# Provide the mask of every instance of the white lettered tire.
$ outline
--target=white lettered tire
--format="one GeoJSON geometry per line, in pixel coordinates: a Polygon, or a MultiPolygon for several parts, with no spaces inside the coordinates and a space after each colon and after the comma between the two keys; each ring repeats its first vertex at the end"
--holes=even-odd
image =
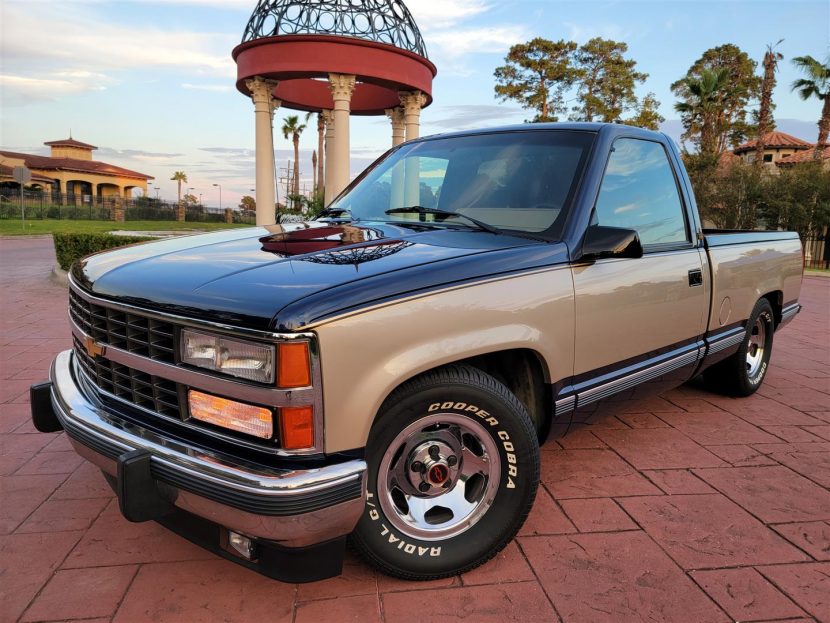
{"type": "Polygon", "coordinates": [[[461,573],[482,564],[504,548],[520,528],[532,507],[539,479],[539,450],[535,427],[524,406],[504,385],[471,365],[451,365],[425,374],[404,384],[387,399],[371,431],[367,449],[368,477],[368,499],[365,511],[351,538],[356,548],[369,562],[388,575],[415,580],[435,579],[461,573]]]}

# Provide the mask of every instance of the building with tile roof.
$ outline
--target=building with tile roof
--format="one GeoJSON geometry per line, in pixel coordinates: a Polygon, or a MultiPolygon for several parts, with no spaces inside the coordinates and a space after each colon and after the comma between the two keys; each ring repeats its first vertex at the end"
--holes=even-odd
{"type": "Polygon", "coordinates": [[[50,156],[44,156],[0,150],[0,185],[15,185],[11,172],[15,166],[25,166],[32,171],[31,187],[48,192],[56,197],[64,196],[69,203],[91,203],[101,199],[131,198],[137,188],[146,196],[148,181],[155,179],[149,175],[92,159],[92,153],[97,147],[74,139],[45,142],[52,152],[50,156]]]}
{"type": "Polygon", "coordinates": [[[811,146],[810,149],[801,151],[780,159],[777,163],[777,167],[789,167],[799,164],[812,162],[816,160],[820,161],[825,168],[830,168],[830,146],[826,146],[820,150],[817,159],[815,152],[815,146],[811,146]]]}
{"type": "MultiPolygon", "coordinates": [[[[765,135],[764,146],[764,162],[776,164],[783,159],[805,150],[811,150],[814,146],[808,142],[786,133],[774,130],[765,135]]],[[[736,148],[733,153],[746,161],[754,161],[755,157],[756,140],[750,140],[736,148]]]]}

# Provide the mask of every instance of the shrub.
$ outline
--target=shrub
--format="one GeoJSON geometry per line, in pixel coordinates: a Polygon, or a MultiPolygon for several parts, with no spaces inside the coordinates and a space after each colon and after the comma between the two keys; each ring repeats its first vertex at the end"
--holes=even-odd
{"type": "Polygon", "coordinates": [[[118,236],[110,234],[91,233],[54,233],[53,238],[58,264],[64,270],[68,270],[73,262],[88,255],[98,252],[141,242],[153,240],[153,238],[134,236],[118,236]]]}

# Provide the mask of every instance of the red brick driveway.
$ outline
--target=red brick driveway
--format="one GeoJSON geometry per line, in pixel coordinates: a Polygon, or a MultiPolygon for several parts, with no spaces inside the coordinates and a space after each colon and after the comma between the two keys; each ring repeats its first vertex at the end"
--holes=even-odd
{"type": "Polygon", "coordinates": [[[47,279],[54,261],[50,239],[4,239],[2,245],[0,366],[0,622],[90,619],[97,621],[391,621],[568,621],[830,621],[830,279],[806,278],[802,299],[807,308],[776,340],[772,366],[763,390],[750,399],[732,400],[688,386],[646,401],[622,401],[600,421],[543,447],[542,486],[536,507],[518,539],[488,565],[460,577],[432,583],[405,583],[379,575],[351,556],[342,577],[310,585],[287,585],[268,580],[205,552],[154,524],[130,524],[123,520],[100,473],[73,454],[63,434],[37,434],[28,422],[28,386],[44,378],[50,358],[69,346],[65,293],[47,279]]]}

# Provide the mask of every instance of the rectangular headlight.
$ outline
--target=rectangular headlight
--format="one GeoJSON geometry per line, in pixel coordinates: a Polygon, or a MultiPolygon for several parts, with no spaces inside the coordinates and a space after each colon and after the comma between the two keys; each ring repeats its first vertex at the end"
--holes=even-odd
{"type": "Polygon", "coordinates": [[[190,365],[226,374],[231,376],[263,383],[275,383],[275,346],[267,345],[219,336],[187,329],[181,331],[181,362],[190,365]]]}

